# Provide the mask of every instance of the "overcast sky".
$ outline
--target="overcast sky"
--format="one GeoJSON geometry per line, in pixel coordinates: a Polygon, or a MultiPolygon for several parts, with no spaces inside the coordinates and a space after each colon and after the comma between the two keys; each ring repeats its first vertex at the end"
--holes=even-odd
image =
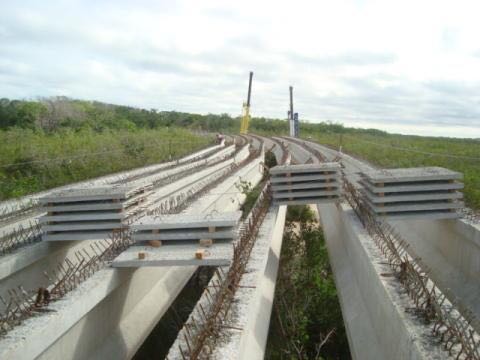
{"type": "Polygon", "coordinates": [[[293,84],[295,109],[303,120],[340,122],[347,126],[372,127],[400,133],[480,138],[480,1],[378,0],[287,1],[169,0],[114,0],[40,1],[2,1],[0,8],[0,97],[19,98],[60,95],[163,110],[175,110],[202,113],[227,113],[237,116],[246,97],[249,70],[254,71],[252,115],[285,118],[288,105],[288,86],[293,84]]]}

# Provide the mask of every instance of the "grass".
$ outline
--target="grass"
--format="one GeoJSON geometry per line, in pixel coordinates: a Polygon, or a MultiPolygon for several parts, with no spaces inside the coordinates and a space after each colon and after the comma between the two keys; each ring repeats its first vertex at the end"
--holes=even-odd
{"type": "Polygon", "coordinates": [[[67,129],[49,134],[36,130],[14,128],[0,131],[0,200],[17,197],[74,182],[164,161],[185,155],[208,145],[213,139],[195,134],[183,129],[176,128],[125,130],[109,130],[98,132],[88,129],[77,131],[67,129]]]}
{"type": "Polygon", "coordinates": [[[372,134],[365,132],[330,133],[326,132],[310,132],[301,134],[304,139],[310,136],[314,140],[322,144],[328,145],[337,149],[341,145],[344,152],[354,155],[380,167],[389,168],[427,166],[439,166],[464,173],[464,192],[466,205],[473,209],[480,210],[480,141],[473,139],[437,138],[431,137],[409,136],[382,133],[378,134],[372,134]]]}

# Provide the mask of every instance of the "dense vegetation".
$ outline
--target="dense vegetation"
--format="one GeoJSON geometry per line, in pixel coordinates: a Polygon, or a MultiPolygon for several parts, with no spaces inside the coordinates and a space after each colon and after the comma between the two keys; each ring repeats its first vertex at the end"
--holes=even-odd
{"type": "Polygon", "coordinates": [[[311,210],[306,206],[289,206],[287,216],[277,282],[266,355],[266,359],[346,359],[350,358],[349,350],[340,307],[325,245],[323,234],[311,210]]]}
{"type": "Polygon", "coordinates": [[[212,142],[212,138],[179,128],[177,123],[167,115],[162,117],[157,112],[88,102],[56,98],[37,102],[0,100],[0,160],[0,200],[16,197],[73,182],[176,158],[203,147],[212,142]],[[149,125],[153,115],[164,121],[154,126],[149,125]]]}
{"type": "Polygon", "coordinates": [[[199,136],[182,129],[160,129],[152,130],[140,129],[135,131],[119,130],[108,130],[97,132],[87,128],[79,131],[63,130],[50,134],[40,131],[20,129],[14,129],[6,131],[0,131],[0,199],[15,197],[65,184],[154,163],[160,162],[179,157],[202,147],[209,143],[211,139],[203,136],[199,136]]]}

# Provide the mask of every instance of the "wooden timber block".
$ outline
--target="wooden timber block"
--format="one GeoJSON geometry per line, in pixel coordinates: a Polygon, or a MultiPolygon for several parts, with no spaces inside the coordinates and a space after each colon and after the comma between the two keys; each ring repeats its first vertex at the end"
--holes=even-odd
{"type": "Polygon", "coordinates": [[[213,240],[211,239],[200,239],[199,242],[200,246],[207,247],[209,247],[213,245],[213,240]]]}
{"type": "Polygon", "coordinates": [[[203,249],[198,249],[195,253],[195,258],[200,260],[204,258],[206,254],[205,250],[203,249]]]}
{"type": "Polygon", "coordinates": [[[150,246],[155,247],[161,247],[162,243],[160,240],[149,240],[148,242],[150,246]]]}
{"type": "Polygon", "coordinates": [[[146,258],[146,254],[143,252],[139,252],[138,255],[138,259],[142,260],[146,258]]]}
{"type": "Polygon", "coordinates": [[[209,226],[208,231],[210,233],[214,233],[216,231],[216,227],[214,226],[209,226]]]}

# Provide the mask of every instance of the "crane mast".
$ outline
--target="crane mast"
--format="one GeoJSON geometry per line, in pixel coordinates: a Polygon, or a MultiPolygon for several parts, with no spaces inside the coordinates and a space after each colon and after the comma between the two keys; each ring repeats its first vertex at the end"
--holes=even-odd
{"type": "Polygon", "coordinates": [[[248,132],[250,120],[250,106],[251,94],[252,82],[253,74],[252,70],[249,74],[249,83],[247,97],[247,102],[244,102],[243,105],[242,117],[241,121],[240,132],[242,134],[247,134],[248,132]]]}

